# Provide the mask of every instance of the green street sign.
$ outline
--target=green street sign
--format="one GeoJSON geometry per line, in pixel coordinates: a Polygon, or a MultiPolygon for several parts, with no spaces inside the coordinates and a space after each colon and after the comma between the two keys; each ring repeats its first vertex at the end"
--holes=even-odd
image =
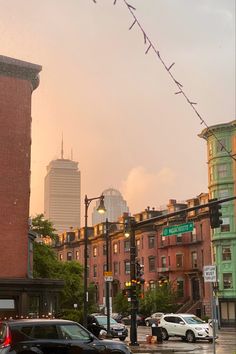
{"type": "Polygon", "coordinates": [[[188,222],[188,223],[177,225],[172,226],[168,227],[164,227],[162,231],[162,236],[169,236],[184,233],[192,232],[194,228],[194,223],[192,222],[188,222]]]}

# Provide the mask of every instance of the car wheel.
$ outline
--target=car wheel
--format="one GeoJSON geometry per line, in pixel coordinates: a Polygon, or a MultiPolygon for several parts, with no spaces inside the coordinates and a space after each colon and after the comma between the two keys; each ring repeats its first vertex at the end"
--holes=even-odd
{"type": "Polygon", "coordinates": [[[190,330],[188,332],[187,330],[186,337],[187,342],[192,343],[194,343],[196,341],[194,333],[190,330]]]}
{"type": "Polygon", "coordinates": [[[162,329],[162,339],[164,340],[168,340],[169,338],[169,337],[168,333],[166,329],[162,329]]]}
{"type": "Polygon", "coordinates": [[[123,337],[119,337],[120,341],[125,341],[126,337],[125,336],[123,337]]]}
{"type": "Polygon", "coordinates": [[[150,325],[149,321],[147,321],[149,320],[145,321],[145,325],[149,327],[150,325]]]}

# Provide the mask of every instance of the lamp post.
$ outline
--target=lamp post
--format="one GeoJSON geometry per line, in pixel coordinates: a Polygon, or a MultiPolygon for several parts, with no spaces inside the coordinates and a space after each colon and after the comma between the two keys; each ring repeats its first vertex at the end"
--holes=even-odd
{"type": "MultiPolygon", "coordinates": [[[[106,286],[106,299],[107,317],[107,335],[109,338],[110,334],[110,281],[106,280],[105,282],[106,286]]],[[[109,225],[110,227],[107,217],[106,220],[106,225],[105,223],[106,231],[106,271],[109,272],[110,268],[109,255],[109,225]]]]}
{"type": "Polygon", "coordinates": [[[99,206],[98,206],[97,210],[99,213],[103,213],[106,211],[104,203],[104,195],[98,196],[100,197],[88,198],[86,194],[85,197],[84,201],[85,205],[85,218],[84,239],[84,303],[83,320],[83,324],[86,329],[87,327],[88,306],[88,253],[88,228],[87,224],[88,220],[88,210],[90,203],[94,200],[100,200],[99,206]]]}
{"type": "Polygon", "coordinates": [[[138,301],[136,291],[137,284],[136,283],[136,253],[135,232],[135,225],[136,223],[134,218],[132,217],[128,217],[126,225],[126,229],[125,234],[126,237],[130,237],[130,273],[131,295],[131,316],[130,337],[130,341],[129,345],[132,346],[139,346],[138,342],[137,341],[137,309],[138,301]]]}

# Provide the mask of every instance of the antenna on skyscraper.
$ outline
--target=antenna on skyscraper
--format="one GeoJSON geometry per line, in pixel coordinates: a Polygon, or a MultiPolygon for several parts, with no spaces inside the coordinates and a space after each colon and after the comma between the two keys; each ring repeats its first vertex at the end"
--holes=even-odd
{"type": "Polygon", "coordinates": [[[71,161],[73,161],[73,149],[71,149],[71,161]]]}
{"type": "Polygon", "coordinates": [[[63,134],[62,132],[62,136],[61,147],[61,159],[64,159],[63,154],[64,156],[63,142],[63,134]]]}

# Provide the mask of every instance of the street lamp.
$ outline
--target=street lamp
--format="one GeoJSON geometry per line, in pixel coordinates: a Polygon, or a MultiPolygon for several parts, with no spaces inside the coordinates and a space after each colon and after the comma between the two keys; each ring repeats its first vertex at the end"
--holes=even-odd
{"type": "Polygon", "coordinates": [[[100,200],[99,207],[98,205],[97,211],[101,214],[102,214],[106,211],[104,203],[104,195],[98,196],[100,197],[88,198],[86,194],[85,197],[84,201],[85,205],[85,218],[84,239],[84,304],[83,323],[85,328],[87,328],[88,307],[88,258],[88,228],[87,224],[88,218],[88,208],[92,200],[100,200]]]}
{"type": "Polygon", "coordinates": [[[126,225],[125,234],[126,237],[130,237],[130,273],[131,295],[131,316],[130,337],[130,345],[133,346],[137,346],[139,345],[137,341],[137,311],[138,301],[136,291],[136,253],[135,232],[135,225],[136,223],[134,218],[129,216],[126,221],[126,225]]]}

